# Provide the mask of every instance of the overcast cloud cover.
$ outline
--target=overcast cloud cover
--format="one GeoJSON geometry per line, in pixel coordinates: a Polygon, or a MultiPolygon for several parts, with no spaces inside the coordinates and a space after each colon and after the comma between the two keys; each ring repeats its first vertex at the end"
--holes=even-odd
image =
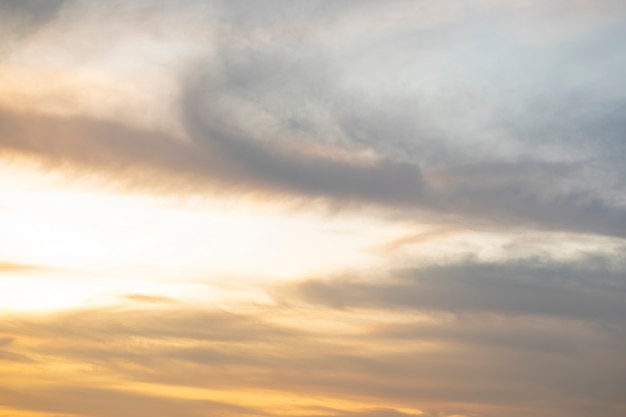
{"type": "Polygon", "coordinates": [[[91,301],[41,310],[0,304],[0,416],[110,417],[117,416],[501,417],[626,416],[626,48],[626,1],[368,0],[0,0],[0,150],[3,224],[12,227],[0,241],[0,290],[31,306],[30,295],[49,287],[48,299],[86,287],[91,301]],[[206,201],[236,205],[248,215],[227,223],[207,223],[206,201]],[[90,198],[125,200],[137,196],[155,199],[132,215],[90,198]],[[28,191],[12,169],[54,182],[54,191],[28,191]],[[211,259],[254,270],[229,275],[216,273],[211,259]],[[285,277],[280,265],[305,265],[320,264],[285,277]],[[184,296],[208,289],[213,293],[205,301],[184,296]],[[170,294],[163,283],[185,287],[185,292],[170,294]],[[77,182],[84,197],[72,198],[77,182]]]}

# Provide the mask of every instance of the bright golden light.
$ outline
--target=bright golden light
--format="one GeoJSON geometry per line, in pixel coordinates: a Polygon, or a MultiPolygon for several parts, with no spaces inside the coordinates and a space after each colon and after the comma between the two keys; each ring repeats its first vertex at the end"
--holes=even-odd
{"type": "Polygon", "coordinates": [[[62,176],[51,177],[28,172],[16,165],[4,168],[0,175],[0,189],[7,198],[0,208],[0,244],[4,249],[2,261],[25,265],[33,269],[3,273],[0,309],[30,310],[74,307],[87,304],[108,302],[127,293],[140,293],[217,301],[240,298],[267,299],[259,285],[350,268],[357,265],[375,267],[382,259],[369,249],[374,243],[399,233],[399,229],[382,223],[367,223],[356,218],[327,218],[310,215],[286,216],[271,210],[252,212],[244,206],[225,205],[207,200],[192,202],[165,198],[87,191],[78,184],[68,185],[62,176]]]}

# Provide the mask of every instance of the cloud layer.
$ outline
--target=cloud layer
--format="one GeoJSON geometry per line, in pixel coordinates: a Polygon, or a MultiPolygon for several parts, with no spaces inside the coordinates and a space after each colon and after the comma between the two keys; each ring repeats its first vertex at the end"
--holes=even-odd
{"type": "Polygon", "coordinates": [[[626,411],[626,276],[625,51],[626,6],[623,1],[406,1],[269,0],[261,5],[248,0],[15,1],[0,1],[0,161],[37,175],[75,180],[97,178],[82,195],[84,207],[55,188],[31,200],[27,182],[0,171],[0,215],[6,217],[7,248],[0,248],[0,290],[36,305],[44,288],[94,287],[84,306],[31,313],[0,309],[0,415],[97,417],[149,415],[163,416],[498,417],[622,416],[626,411]],[[215,274],[211,261],[240,248],[233,265],[258,265],[272,247],[283,264],[321,259],[315,273],[286,277],[276,265],[245,277],[215,274]],[[138,212],[101,208],[93,195],[153,196],[138,212]],[[180,200],[197,197],[224,204],[242,200],[249,217],[235,219],[180,200]],[[301,228],[268,221],[267,206],[301,228]],[[337,262],[356,253],[372,265],[337,262]],[[163,290],[174,281],[188,297],[163,290]],[[301,239],[311,239],[296,257],[292,254],[301,239]],[[49,257],[40,256],[44,240],[49,257]],[[241,232],[261,223],[254,233],[241,232]]]}

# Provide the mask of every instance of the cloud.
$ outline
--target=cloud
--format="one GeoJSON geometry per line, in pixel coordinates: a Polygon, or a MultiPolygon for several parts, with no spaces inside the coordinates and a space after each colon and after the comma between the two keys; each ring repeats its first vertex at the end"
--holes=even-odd
{"type": "MultiPolygon", "coordinates": [[[[343,204],[368,204],[420,218],[426,213],[454,222],[568,231],[626,237],[626,216],[621,181],[626,174],[619,163],[621,129],[618,116],[624,101],[617,76],[598,78],[599,70],[616,75],[626,62],[612,40],[621,31],[599,20],[596,29],[542,47],[522,42],[496,22],[476,24],[490,3],[476,2],[468,15],[458,4],[445,11],[421,3],[415,10],[404,2],[395,2],[385,14],[374,1],[351,6],[320,1],[302,5],[279,1],[252,13],[245,2],[184,2],[173,11],[164,1],[149,5],[139,1],[127,7],[87,2],[63,18],[62,29],[78,27],[101,13],[108,23],[124,27],[114,45],[83,67],[60,53],[58,59],[79,72],[114,68],[119,80],[137,76],[137,67],[120,65],[120,59],[163,75],[150,80],[175,80],[180,92],[164,94],[156,81],[140,85],[155,90],[154,99],[172,101],[166,106],[185,132],[183,138],[157,127],[139,129],[125,119],[102,121],[79,115],[63,118],[36,113],[22,114],[7,108],[0,117],[1,145],[8,157],[16,151],[38,156],[54,169],[76,167],[106,174],[120,182],[157,191],[200,192],[226,191],[231,195],[249,195],[343,204]],[[185,46],[198,45],[192,55],[181,54],[180,42],[163,34],[168,42],[161,55],[139,54],[136,62],[126,53],[137,37],[166,15],[185,46]],[[437,25],[409,24],[402,16],[418,13],[441,15],[437,25]],[[202,37],[196,32],[199,22],[190,17],[199,15],[208,26],[202,37]],[[329,45],[323,33],[336,30],[339,40],[329,45]],[[151,17],[136,24],[141,9],[151,17]],[[372,35],[366,35],[367,28],[376,28],[372,35]]],[[[530,12],[517,4],[510,13],[553,14],[533,2],[530,12]]],[[[51,65],[32,58],[34,63],[16,62],[37,73],[51,65]]],[[[75,47],[72,43],[48,45],[38,47],[52,52],[75,47]]],[[[47,17],[53,8],[32,12],[47,17]]],[[[509,11],[497,18],[510,19],[509,11]]],[[[28,5],[10,6],[28,10],[28,5]]]]}
{"type": "Polygon", "coordinates": [[[0,9],[7,22],[14,23],[5,28],[5,30],[10,29],[17,30],[26,28],[31,29],[43,24],[54,18],[59,9],[63,6],[66,0],[3,0],[0,4],[0,9]]]}
{"type": "Polygon", "coordinates": [[[0,4],[0,63],[8,55],[19,47],[19,44],[23,39],[54,18],[58,11],[66,1],[64,0],[3,0],[0,4]]]}
{"type": "MultiPolygon", "coordinates": [[[[326,196],[337,199],[352,199],[388,203],[409,203],[418,200],[422,186],[419,168],[414,164],[399,162],[384,157],[371,161],[360,161],[357,153],[351,160],[336,160],[332,157],[333,147],[329,149],[327,155],[321,156],[294,150],[283,150],[279,137],[269,137],[251,129],[255,121],[250,121],[251,126],[232,126],[222,120],[229,117],[222,108],[215,110],[212,99],[215,87],[205,77],[201,77],[200,81],[187,88],[188,92],[183,99],[183,106],[186,122],[192,138],[202,145],[214,150],[223,157],[243,167],[249,172],[251,177],[270,186],[274,185],[297,193],[326,196]],[[255,140],[255,136],[260,136],[259,140],[255,140]]],[[[246,80],[256,77],[253,73],[244,75],[246,80]]],[[[217,86],[218,89],[226,86],[217,86]]]]}
{"type": "Polygon", "coordinates": [[[255,410],[230,404],[203,400],[177,399],[113,389],[70,386],[62,386],[32,388],[25,393],[4,389],[0,389],[4,405],[30,411],[77,415],[92,417],[107,417],[112,415],[123,416],[133,416],[146,413],[154,416],[165,417],[200,417],[212,413],[230,417],[251,416],[265,415],[259,410],[255,410]]]}
{"type": "Polygon", "coordinates": [[[374,408],[361,411],[349,412],[343,412],[339,411],[335,413],[328,409],[325,409],[323,414],[308,415],[305,417],[321,417],[325,416],[340,417],[406,417],[422,415],[423,417],[428,417],[422,413],[413,413],[409,414],[395,409],[387,408],[374,408]]]}
{"type": "Polygon", "coordinates": [[[9,262],[0,262],[0,273],[7,273],[22,272],[41,269],[42,267],[37,265],[33,265],[21,264],[9,262]]]}
{"type": "MultiPolygon", "coordinates": [[[[86,309],[39,317],[24,315],[0,320],[0,332],[14,339],[11,345],[34,360],[34,368],[20,368],[20,376],[42,375],[36,362],[67,364],[65,368],[50,367],[56,380],[67,381],[74,369],[92,368],[97,376],[126,381],[113,391],[99,387],[98,380],[85,379],[81,389],[60,383],[41,390],[30,390],[27,398],[14,392],[8,394],[7,404],[32,409],[35,403],[42,410],[100,416],[97,401],[72,401],[77,396],[112,400],[115,407],[127,404],[136,413],[149,411],[161,403],[166,416],[175,405],[194,416],[205,404],[184,398],[170,399],[159,394],[177,385],[223,393],[222,398],[230,398],[228,393],[262,391],[271,398],[299,398],[302,405],[321,397],[328,404],[335,404],[335,399],[354,401],[362,411],[335,406],[336,415],[405,415],[405,411],[382,408],[381,404],[403,404],[404,409],[424,410],[435,415],[441,412],[492,417],[504,414],[516,417],[528,415],[547,416],[585,415],[584,407],[601,407],[606,416],[618,416],[623,403],[624,331],[620,327],[559,317],[491,315],[478,312],[456,316],[441,314],[409,318],[399,315],[381,321],[376,314],[352,322],[347,311],[319,310],[315,314],[335,323],[351,323],[348,329],[311,325],[304,305],[286,310],[270,308],[248,315],[227,313],[215,310],[173,307],[86,309]],[[131,388],[137,383],[152,386],[156,391],[148,396],[137,396],[131,388]]],[[[279,411],[271,408],[248,412],[253,415],[284,415],[279,411]]],[[[246,415],[246,411],[226,407],[223,415],[246,415]]],[[[245,407],[256,401],[240,394],[238,404],[245,407]]],[[[222,407],[209,402],[206,407],[222,407]]]]}
{"type": "Polygon", "coordinates": [[[144,294],[127,294],[124,298],[128,300],[133,301],[144,303],[164,304],[176,302],[176,300],[168,297],[148,295],[144,294]]]}
{"type": "Polygon", "coordinates": [[[7,337],[4,337],[0,338],[0,346],[4,346],[12,344],[14,340],[14,338],[7,337]]]}
{"type": "MultiPolygon", "coordinates": [[[[169,337],[195,340],[232,341],[260,340],[294,336],[293,332],[284,330],[279,327],[261,325],[255,318],[219,310],[188,307],[184,309],[174,306],[161,310],[112,308],[76,310],[46,315],[33,323],[37,323],[24,335],[35,337],[51,337],[55,334],[68,340],[85,338],[100,341],[116,336],[169,337]]],[[[20,327],[20,321],[9,319],[2,322],[2,329],[8,331],[20,327]]]]}
{"type": "Polygon", "coordinates": [[[64,0],[3,0],[1,6],[4,12],[11,14],[26,16],[36,21],[45,20],[51,18],[64,2],[64,0]]]}
{"type": "MultiPolygon", "coordinates": [[[[624,110],[623,2],[516,1],[501,5],[491,1],[451,2],[362,1],[358,2],[268,0],[261,7],[248,0],[22,1],[0,1],[0,79],[6,80],[0,115],[0,159],[35,162],[39,167],[77,177],[92,173],[108,184],[146,192],[255,197],[279,204],[296,201],[303,210],[322,202],[332,207],[375,208],[364,213],[432,226],[427,232],[389,241],[382,256],[405,256],[394,249],[462,230],[485,230],[504,237],[540,229],[555,256],[563,254],[555,239],[572,239],[581,234],[610,236],[612,244],[626,237],[624,110]]],[[[421,409],[425,416],[537,417],[622,416],[625,410],[626,270],[623,251],[610,254],[606,248],[574,258],[541,256],[512,258],[485,258],[490,246],[477,233],[468,244],[481,247],[481,257],[425,265],[391,263],[386,273],[340,273],[276,284],[275,303],[203,306],[141,292],[121,296],[120,305],[40,314],[14,313],[0,316],[0,379],[12,385],[0,390],[0,402],[18,410],[86,416],[275,416],[400,417],[421,409]]],[[[27,271],[34,266],[0,262],[0,274],[27,271]]],[[[587,235],[592,244],[610,241],[587,235]]],[[[461,233],[454,249],[466,243],[461,233]]]]}
{"type": "Polygon", "coordinates": [[[383,160],[365,164],[335,161],[328,157],[288,155],[278,149],[270,150],[222,132],[204,132],[204,142],[208,136],[216,143],[190,144],[181,143],[162,134],[141,131],[112,123],[78,119],[66,120],[45,116],[22,116],[6,112],[1,115],[2,121],[0,146],[25,154],[38,155],[57,166],[78,167],[116,174],[112,179],[118,178],[133,185],[167,189],[167,181],[180,185],[187,181],[186,189],[237,190],[241,192],[290,194],[296,197],[300,195],[317,198],[329,198],[347,201],[385,200],[402,202],[415,199],[420,187],[420,171],[412,165],[383,160]],[[126,176],[120,178],[121,171],[126,176]]]}
{"type": "Polygon", "coordinates": [[[11,348],[15,341],[15,338],[11,337],[0,337],[0,361],[19,362],[31,362],[30,358],[24,355],[4,349],[6,348],[11,349],[11,348]]]}
{"type": "Polygon", "coordinates": [[[160,133],[143,131],[112,123],[79,118],[65,119],[40,115],[22,115],[6,111],[0,115],[2,136],[0,143],[8,152],[41,157],[54,167],[77,168],[107,173],[109,178],[134,187],[165,191],[217,192],[287,196],[294,198],[321,198],[331,202],[363,202],[409,213],[414,209],[451,217],[466,217],[465,221],[601,234],[622,237],[626,231],[626,211],[619,205],[612,204],[586,190],[578,190],[567,184],[568,178],[577,174],[577,169],[563,164],[502,164],[451,168],[424,177],[417,165],[385,159],[351,161],[333,158],[332,153],[319,155],[291,150],[284,145],[251,138],[224,123],[212,124],[212,116],[203,115],[201,105],[191,102],[188,110],[194,142],[184,143],[160,133]]]}
{"type": "Polygon", "coordinates": [[[620,237],[626,236],[626,210],[622,204],[616,204],[581,185],[585,182],[572,183],[583,174],[581,168],[571,164],[551,163],[536,163],[529,160],[517,163],[483,164],[453,167],[440,171],[437,175],[442,184],[425,200],[431,209],[450,212],[459,216],[468,216],[497,224],[561,231],[570,231],[620,237]]]}
{"type": "Polygon", "coordinates": [[[375,282],[360,280],[356,277],[342,277],[327,279],[312,279],[296,283],[286,291],[309,302],[339,308],[411,309],[421,311],[444,311],[458,314],[473,313],[494,313],[512,316],[519,315],[531,315],[577,319],[619,324],[626,311],[626,303],[623,296],[626,289],[626,271],[622,261],[600,256],[592,256],[575,261],[562,262],[536,258],[490,263],[473,261],[395,270],[375,282]]]}

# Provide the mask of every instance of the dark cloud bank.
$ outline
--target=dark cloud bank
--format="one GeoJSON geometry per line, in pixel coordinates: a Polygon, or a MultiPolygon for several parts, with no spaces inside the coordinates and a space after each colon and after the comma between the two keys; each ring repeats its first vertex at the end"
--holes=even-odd
{"type": "Polygon", "coordinates": [[[292,288],[295,295],[308,301],[338,308],[351,308],[412,309],[416,310],[449,312],[457,314],[493,313],[510,316],[531,315],[593,321],[620,326],[626,313],[626,258],[623,253],[617,260],[601,256],[584,258],[576,261],[563,262],[535,259],[495,263],[468,262],[393,271],[390,277],[381,282],[369,283],[356,277],[314,279],[302,282],[292,288]]]}

